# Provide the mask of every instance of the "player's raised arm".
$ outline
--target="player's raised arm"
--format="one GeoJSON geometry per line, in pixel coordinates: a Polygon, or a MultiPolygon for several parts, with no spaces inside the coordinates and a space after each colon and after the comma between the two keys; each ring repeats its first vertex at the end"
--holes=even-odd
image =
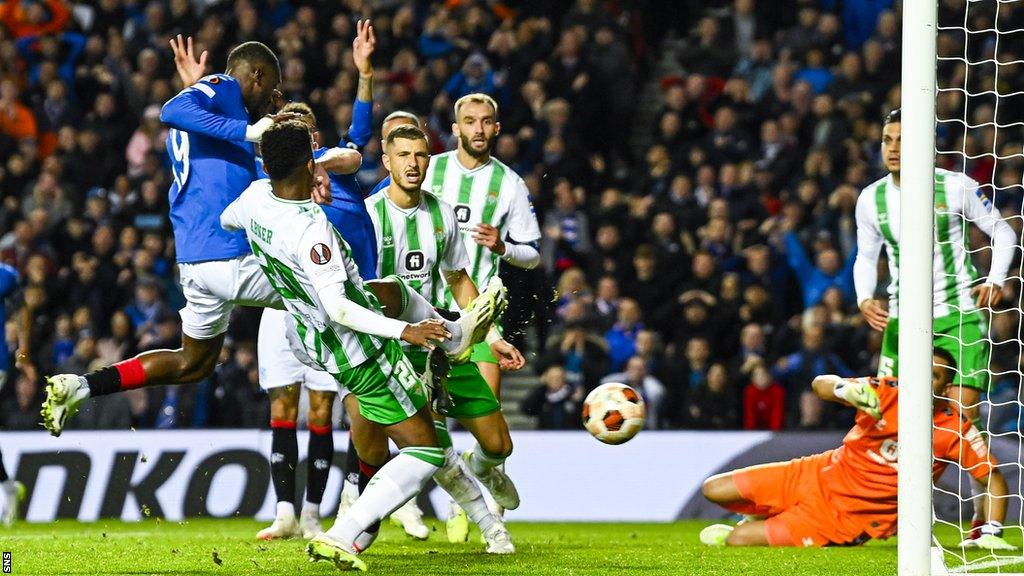
{"type": "Polygon", "coordinates": [[[835,375],[821,375],[812,380],[812,388],[817,396],[824,400],[849,405],[863,411],[876,419],[881,417],[879,397],[867,378],[845,379],[835,375]]]}
{"type": "Polygon", "coordinates": [[[992,241],[992,259],[989,274],[984,283],[971,289],[978,307],[996,306],[1002,299],[1001,289],[1013,259],[1017,242],[1016,233],[1003,219],[1000,213],[996,210],[975,181],[962,175],[965,186],[962,195],[964,203],[962,209],[964,217],[978,226],[992,241]]]}
{"type": "Polygon", "coordinates": [[[327,150],[320,157],[316,159],[316,163],[324,168],[326,172],[334,174],[352,174],[358,171],[362,161],[362,154],[356,150],[348,148],[335,147],[327,150]]]}
{"type": "Polygon", "coordinates": [[[373,102],[372,83],[374,70],[371,61],[371,57],[375,49],[376,40],[373,28],[369,19],[357,22],[357,35],[353,41],[352,52],[355,65],[359,73],[356,99],[353,104],[352,120],[348,133],[348,138],[350,142],[360,148],[366,145],[372,136],[372,112],[373,102]]]}
{"type": "Polygon", "coordinates": [[[269,119],[262,119],[251,127],[245,120],[228,117],[219,113],[219,102],[230,98],[235,101],[239,100],[240,88],[235,79],[222,75],[216,75],[205,78],[183,90],[165,104],[161,110],[160,120],[169,127],[222,140],[242,142],[246,141],[250,135],[255,136],[258,130],[260,134],[273,122],[269,119]]]}

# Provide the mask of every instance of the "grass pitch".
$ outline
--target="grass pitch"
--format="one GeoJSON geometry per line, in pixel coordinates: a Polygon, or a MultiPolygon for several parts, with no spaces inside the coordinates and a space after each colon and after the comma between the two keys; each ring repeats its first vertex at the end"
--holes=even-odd
{"type": "MultiPolygon", "coordinates": [[[[466,544],[450,544],[444,539],[443,524],[429,520],[434,529],[428,542],[415,541],[388,525],[375,546],[364,557],[372,573],[400,576],[437,574],[447,576],[473,575],[528,576],[686,575],[711,576],[768,574],[773,576],[895,574],[896,560],[895,539],[855,548],[793,549],[710,549],[699,544],[697,534],[708,522],[691,521],[668,524],[509,524],[518,549],[514,556],[492,556],[485,554],[475,532],[466,544]]],[[[257,542],[253,536],[264,524],[247,519],[199,519],[181,523],[152,520],[135,523],[103,521],[93,523],[61,522],[46,524],[19,523],[9,530],[0,529],[0,551],[11,551],[11,573],[47,575],[92,574],[115,575],[178,574],[225,575],[248,574],[284,575],[337,573],[330,563],[308,563],[302,541],[257,542]]],[[[1020,544],[1019,533],[1012,538],[1020,544]]]]}

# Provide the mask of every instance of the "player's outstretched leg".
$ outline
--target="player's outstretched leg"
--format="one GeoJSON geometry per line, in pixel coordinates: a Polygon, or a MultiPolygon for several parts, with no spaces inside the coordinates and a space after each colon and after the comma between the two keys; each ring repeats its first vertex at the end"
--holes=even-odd
{"type": "Polygon", "coordinates": [[[482,341],[495,319],[499,317],[507,306],[506,290],[500,279],[496,275],[462,313],[457,320],[451,320],[439,314],[429,302],[415,291],[409,288],[402,279],[396,276],[389,276],[381,280],[368,282],[367,285],[384,305],[384,311],[387,316],[411,322],[416,322],[426,319],[438,319],[444,321],[446,329],[452,334],[452,339],[440,345],[456,363],[468,362],[472,353],[473,345],[482,341]]]}
{"type": "Polygon", "coordinates": [[[354,569],[365,570],[365,565],[356,555],[362,551],[358,542],[364,532],[421,491],[426,482],[444,463],[444,454],[438,444],[432,423],[424,406],[414,416],[385,428],[387,434],[400,448],[399,454],[380,469],[343,518],[339,519],[329,530],[315,537],[306,548],[308,553],[313,560],[332,560],[339,569],[354,569]]]}
{"type": "Polygon", "coordinates": [[[271,403],[271,415],[270,422],[272,438],[270,462],[271,466],[271,475],[277,501],[275,519],[270,526],[259,531],[256,537],[261,540],[285,539],[297,537],[302,535],[295,513],[295,474],[298,458],[298,449],[296,435],[296,422],[300,388],[297,383],[286,386],[268,389],[271,403]]]}
{"type": "Polygon", "coordinates": [[[446,523],[447,535],[450,542],[465,542],[468,538],[468,520],[472,520],[480,529],[487,547],[487,552],[493,554],[510,554],[516,551],[509,532],[500,518],[489,510],[479,487],[468,475],[464,463],[456,454],[452,446],[450,435],[444,422],[440,420],[435,420],[435,427],[440,445],[445,449],[445,464],[434,476],[434,481],[454,499],[452,510],[446,523]]]}
{"type": "MultiPolygon", "coordinates": [[[[346,478],[337,515],[339,519],[343,517],[376,472],[391,456],[383,429],[362,417],[359,412],[358,401],[355,396],[351,394],[345,397],[345,405],[353,425],[353,431],[359,431],[361,445],[371,444],[383,447],[364,459],[360,458],[353,433],[350,437],[346,467],[350,472],[346,478]]],[[[416,499],[412,498],[392,513],[389,519],[409,536],[422,541],[429,537],[430,530],[423,520],[423,513],[416,503],[416,499]]],[[[367,538],[375,538],[379,526],[374,526],[368,532],[367,538]]]]}
{"type": "Polygon", "coordinates": [[[60,374],[46,378],[46,397],[41,410],[44,427],[54,436],[60,436],[68,419],[74,415],[87,398],[115,393],[146,386],[195,383],[210,375],[214,370],[224,339],[224,333],[208,339],[196,340],[184,334],[182,348],[175,350],[161,350],[151,351],[82,376],[71,374],[60,374]]]}

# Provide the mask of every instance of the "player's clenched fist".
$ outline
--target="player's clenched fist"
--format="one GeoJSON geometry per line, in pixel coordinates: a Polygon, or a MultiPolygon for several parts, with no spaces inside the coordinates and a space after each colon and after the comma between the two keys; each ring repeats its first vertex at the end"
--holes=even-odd
{"type": "Polygon", "coordinates": [[[402,340],[411,344],[424,347],[429,350],[433,349],[435,345],[434,343],[451,339],[451,333],[447,331],[442,321],[435,319],[427,319],[413,324],[409,324],[403,331],[401,335],[402,340]]]}

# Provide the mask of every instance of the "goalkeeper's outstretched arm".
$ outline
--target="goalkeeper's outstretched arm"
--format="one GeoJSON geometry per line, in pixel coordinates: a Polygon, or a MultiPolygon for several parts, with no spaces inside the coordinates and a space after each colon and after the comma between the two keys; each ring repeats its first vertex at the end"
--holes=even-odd
{"type": "Polygon", "coordinates": [[[876,419],[881,417],[879,397],[867,378],[845,379],[835,375],[821,375],[812,380],[812,388],[817,396],[823,400],[848,405],[863,411],[876,419]]]}

